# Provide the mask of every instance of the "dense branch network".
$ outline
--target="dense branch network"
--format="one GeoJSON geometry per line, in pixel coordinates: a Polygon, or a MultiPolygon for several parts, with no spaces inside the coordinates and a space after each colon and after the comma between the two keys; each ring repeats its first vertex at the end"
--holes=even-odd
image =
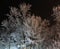
{"type": "Polygon", "coordinates": [[[60,48],[59,44],[60,42],[59,38],[60,40],[60,6],[54,7],[53,10],[53,16],[56,16],[56,19],[54,19],[56,22],[56,24],[50,27],[49,26],[49,20],[44,19],[44,21],[40,16],[36,16],[33,14],[31,15],[30,9],[31,5],[24,3],[20,5],[19,8],[11,7],[10,9],[10,13],[6,15],[9,16],[7,17],[9,18],[3,21],[1,26],[3,26],[0,30],[0,35],[1,33],[0,38],[0,43],[4,45],[6,47],[8,47],[10,42],[11,44],[12,42],[12,46],[16,46],[19,45],[24,44],[28,46],[29,45],[33,45],[31,46],[35,45],[39,45],[40,48],[37,49],[59,49],[60,48]]]}

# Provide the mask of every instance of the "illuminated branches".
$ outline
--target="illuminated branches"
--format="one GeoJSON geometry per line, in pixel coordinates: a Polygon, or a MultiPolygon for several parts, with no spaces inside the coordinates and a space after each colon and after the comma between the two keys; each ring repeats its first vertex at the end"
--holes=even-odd
{"type": "MultiPolygon", "coordinates": [[[[5,43],[10,43],[10,42],[13,42],[13,43],[18,45],[18,44],[20,45],[20,44],[23,44],[23,43],[27,45],[30,45],[31,43],[33,45],[37,43],[38,44],[38,43],[41,43],[43,40],[45,40],[45,39],[47,35],[44,34],[48,33],[48,25],[49,25],[49,23],[48,20],[45,19],[43,21],[40,16],[35,16],[34,14],[32,16],[29,10],[30,10],[31,5],[28,4],[25,4],[25,3],[22,4],[19,6],[19,8],[12,7],[10,8],[10,13],[6,15],[8,16],[8,20],[5,20],[3,21],[1,26],[4,26],[6,28],[6,33],[5,34],[7,34],[7,35],[5,35],[4,37],[7,37],[6,39],[7,39],[8,42],[5,43]],[[7,38],[8,38],[8,39],[7,38]],[[20,41],[20,42],[19,41],[20,41]],[[15,42],[15,43],[14,42],[15,42]]],[[[3,34],[1,34],[3,36],[3,34]]]]}
{"type": "Polygon", "coordinates": [[[54,20],[55,21],[57,22],[51,27],[51,31],[53,36],[54,44],[53,45],[53,49],[60,49],[60,43],[59,45],[60,41],[60,5],[59,5],[55,7],[53,7],[53,12],[52,16],[55,17],[54,20]]]}
{"type": "Polygon", "coordinates": [[[56,7],[53,8],[53,15],[56,16],[56,19],[53,19],[57,21],[58,22],[54,25],[50,27],[48,26],[50,25],[49,20],[45,19],[44,20],[39,16],[35,16],[35,14],[33,14],[31,15],[30,9],[31,5],[29,4],[24,3],[20,5],[19,4],[19,8],[13,7],[10,8],[10,13],[6,15],[9,16],[7,17],[9,18],[3,21],[2,21],[1,25],[2,24],[1,26],[4,26],[4,29],[0,28],[3,30],[3,34],[2,32],[1,34],[2,30],[1,32],[0,30],[1,35],[0,39],[3,39],[1,40],[0,41],[4,43],[4,45],[8,47],[9,45],[9,49],[11,47],[12,48],[11,44],[12,45],[13,43],[13,47],[17,46],[15,47],[20,48],[20,45],[31,46],[32,44],[32,47],[36,45],[40,46],[39,47],[35,49],[41,49],[39,48],[44,49],[52,49],[50,48],[54,49],[54,45],[55,46],[57,42],[56,41],[58,37],[57,37],[59,33],[60,36],[60,30],[59,32],[60,28],[60,6],[56,7]]]}

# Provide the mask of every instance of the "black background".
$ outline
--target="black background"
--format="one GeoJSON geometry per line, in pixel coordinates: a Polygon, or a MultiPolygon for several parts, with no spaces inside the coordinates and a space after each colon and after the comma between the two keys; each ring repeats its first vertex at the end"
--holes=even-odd
{"type": "Polygon", "coordinates": [[[23,2],[29,3],[32,4],[32,8],[31,6],[32,12],[33,12],[37,15],[39,15],[43,18],[48,18],[49,20],[48,15],[49,17],[52,13],[52,9],[54,5],[55,6],[59,4],[60,4],[60,0],[0,0],[0,22],[6,18],[5,14],[8,13],[9,9],[9,6],[16,6],[17,8],[18,4],[19,4],[23,2]]]}

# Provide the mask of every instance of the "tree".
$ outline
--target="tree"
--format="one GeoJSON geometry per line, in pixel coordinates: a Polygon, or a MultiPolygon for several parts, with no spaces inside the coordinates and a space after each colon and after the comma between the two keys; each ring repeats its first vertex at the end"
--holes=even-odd
{"type": "Polygon", "coordinates": [[[60,5],[55,6],[57,7],[53,7],[53,15],[52,13],[53,17],[55,17],[54,21],[56,21],[55,25],[52,26],[51,29],[53,33],[54,37],[54,40],[53,49],[60,49],[60,5]]]}
{"type": "MultiPolygon", "coordinates": [[[[53,49],[54,49],[54,45],[57,45],[55,43],[56,41],[57,39],[55,38],[57,38],[57,32],[58,32],[55,28],[59,29],[59,28],[60,26],[58,25],[59,23],[60,21],[57,21],[57,24],[53,26],[49,27],[50,23],[49,24],[49,20],[45,19],[44,20],[39,16],[35,16],[35,14],[33,14],[31,15],[30,9],[31,5],[29,4],[23,3],[19,5],[19,8],[13,7],[10,8],[10,12],[11,13],[7,14],[8,18],[9,19],[3,20],[1,24],[3,24],[0,26],[4,26],[0,29],[0,35],[1,33],[0,40],[1,38],[0,42],[1,41],[4,46],[5,44],[5,47],[9,47],[6,49],[11,49],[9,48],[13,49],[11,48],[14,47],[12,48],[17,47],[14,49],[18,48],[16,49],[23,47],[29,47],[30,45],[30,48],[36,49],[52,49],[53,46],[53,49]],[[58,26],[59,26],[58,28],[57,26],[58,26]],[[55,41],[54,39],[55,39],[56,39],[55,41]]],[[[56,8],[53,8],[54,13],[53,16],[55,14],[56,17],[57,14],[55,13],[57,13],[60,11],[56,12],[57,11],[56,8]]],[[[57,18],[57,16],[55,20],[59,20],[57,18]]],[[[25,48],[28,49],[29,49],[29,48],[25,48]]]]}

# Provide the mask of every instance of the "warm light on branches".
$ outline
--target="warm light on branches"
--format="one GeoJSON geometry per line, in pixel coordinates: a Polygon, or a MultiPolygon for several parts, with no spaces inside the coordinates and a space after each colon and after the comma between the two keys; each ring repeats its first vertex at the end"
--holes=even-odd
{"type": "MultiPolygon", "coordinates": [[[[8,18],[7,20],[2,21],[1,25],[2,24],[1,26],[5,26],[3,27],[7,30],[2,32],[4,33],[2,33],[1,29],[0,31],[1,35],[0,38],[0,42],[2,42],[0,45],[5,45],[6,48],[11,49],[15,47],[17,47],[14,49],[17,49],[23,47],[19,45],[23,45],[24,46],[25,44],[25,48],[28,47],[30,48],[31,47],[34,49],[34,48],[39,49],[60,49],[60,43],[59,45],[60,41],[59,38],[60,40],[60,6],[54,7],[53,10],[53,16],[57,18],[55,18],[56,24],[52,26],[48,26],[50,25],[49,20],[45,19],[44,20],[39,16],[37,16],[34,14],[31,15],[31,12],[29,11],[31,6],[30,4],[22,3],[24,4],[21,4],[20,3],[19,8],[12,7],[10,8],[10,12],[11,13],[7,14],[8,18]],[[18,48],[17,46],[18,44],[18,48]]],[[[5,29],[0,28],[3,30],[5,29]]]]}

